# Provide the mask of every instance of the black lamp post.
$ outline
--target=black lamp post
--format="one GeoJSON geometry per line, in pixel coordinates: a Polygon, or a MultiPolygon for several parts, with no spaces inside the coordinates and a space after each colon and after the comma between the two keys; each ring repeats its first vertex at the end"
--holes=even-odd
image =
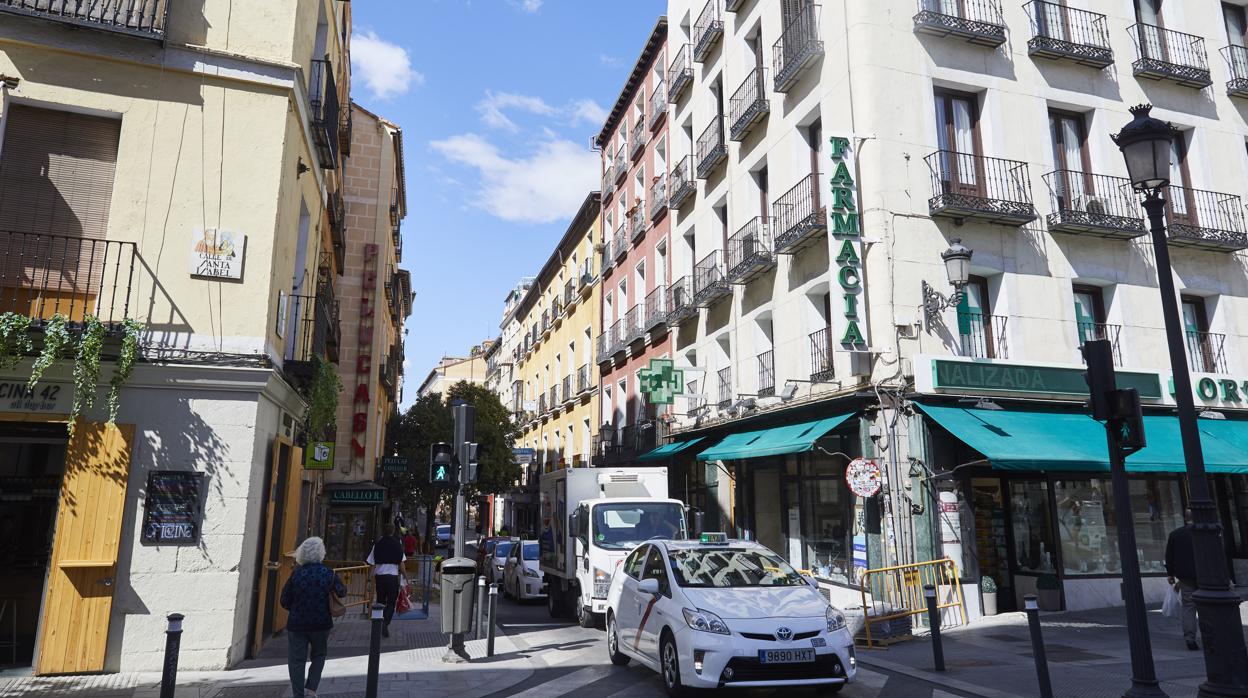
{"type": "Polygon", "coordinates": [[[1169,184],[1172,142],[1177,132],[1170,124],[1149,116],[1151,105],[1141,105],[1131,109],[1134,119],[1112,138],[1122,151],[1133,188],[1144,195],[1143,206],[1147,212],[1155,256],[1176,401],[1193,518],[1193,539],[1196,560],[1198,589],[1193,595],[1198,610],[1207,678],[1199,689],[1199,696],[1248,696],[1248,658],[1239,613],[1240,596],[1230,587],[1220,524],[1210,493],[1203,457],[1179,311],[1168,250],[1164,216],[1166,204],[1160,193],[1169,184]]]}

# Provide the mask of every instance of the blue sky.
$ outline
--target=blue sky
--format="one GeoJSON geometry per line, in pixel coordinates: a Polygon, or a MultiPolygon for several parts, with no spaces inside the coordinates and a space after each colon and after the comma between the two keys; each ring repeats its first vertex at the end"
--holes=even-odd
{"type": "Polygon", "coordinates": [[[405,404],[411,404],[420,381],[443,355],[462,355],[473,345],[497,335],[503,298],[520,277],[537,273],[587,193],[598,188],[598,155],[589,149],[657,18],[665,11],[666,0],[373,0],[353,3],[353,100],[403,127],[408,211],[403,225],[404,267],[411,269],[416,300],[408,324],[405,404]]]}

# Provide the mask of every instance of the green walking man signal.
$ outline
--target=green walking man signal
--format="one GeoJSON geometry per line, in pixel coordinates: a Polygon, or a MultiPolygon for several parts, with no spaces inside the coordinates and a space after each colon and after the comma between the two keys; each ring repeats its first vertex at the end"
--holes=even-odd
{"type": "Polygon", "coordinates": [[[453,449],[451,445],[443,442],[431,444],[430,453],[430,468],[429,483],[436,485],[453,485],[456,479],[453,449]]]}

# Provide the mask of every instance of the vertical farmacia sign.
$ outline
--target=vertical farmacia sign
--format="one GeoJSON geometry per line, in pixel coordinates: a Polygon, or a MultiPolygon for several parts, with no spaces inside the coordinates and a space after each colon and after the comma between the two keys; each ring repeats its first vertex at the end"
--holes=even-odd
{"type": "Polygon", "coordinates": [[[833,303],[833,313],[840,316],[839,321],[834,324],[835,334],[842,349],[864,351],[869,343],[863,330],[862,301],[862,252],[859,214],[854,176],[852,144],[848,137],[833,136],[829,139],[832,173],[829,179],[828,216],[832,250],[836,266],[836,278],[841,294],[841,303],[833,303]]]}

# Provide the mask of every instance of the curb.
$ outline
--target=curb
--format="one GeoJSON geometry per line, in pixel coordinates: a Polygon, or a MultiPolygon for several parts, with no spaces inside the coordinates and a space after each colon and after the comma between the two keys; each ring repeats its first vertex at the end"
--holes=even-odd
{"type": "Polygon", "coordinates": [[[902,664],[872,657],[867,657],[858,652],[857,656],[858,664],[907,676],[957,690],[981,698],[1028,698],[1018,694],[970,684],[950,677],[945,674],[918,669],[902,664]]]}

